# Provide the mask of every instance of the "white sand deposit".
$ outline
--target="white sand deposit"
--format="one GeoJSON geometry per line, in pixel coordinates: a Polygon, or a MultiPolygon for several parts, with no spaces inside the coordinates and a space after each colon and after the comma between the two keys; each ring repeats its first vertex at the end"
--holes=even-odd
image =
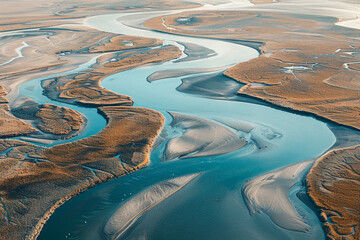
{"type": "Polygon", "coordinates": [[[127,230],[146,212],[181,189],[182,188],[199,175],[200,174],[192,174],[164,181],[150,187],[134,196],[120,206],[109,219],[104,227],[104,232],[108,240],[109,239],[117,239],[127,230]]]}
{"type": "Polygon", "coordinates": [[[289,199],[289,190],[302,179],[313,162],[312,160],[308,160],[288,166],[252,179],[245,183],[242,189],[243,197],[251,215],[263,212],[269,216],[274,223],[283,228],[290,230],[304,232],[308,231],[310,228],[303,217],[298,213],[292,204],[289,199]]]}
{"type": "Polygon", "coordinates": [[[181,136],[170,139],[167,144],[165,154],[166,159],[170,160],[178,157],[183,158],[207,156],[222,154],[234,151],[244,146],[247,142],[244,138],[239,136],[235,131],[225,126],[210,120],[178,113],[170,113],[173,118],[172,126],[184,133],[181,136]]]}

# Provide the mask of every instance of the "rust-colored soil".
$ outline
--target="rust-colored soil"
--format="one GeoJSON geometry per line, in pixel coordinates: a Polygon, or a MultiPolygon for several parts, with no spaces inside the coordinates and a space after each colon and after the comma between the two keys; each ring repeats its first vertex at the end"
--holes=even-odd
{"type": "Polygon", "coordinates": [[[162,126],[163,122],[163,118],[161,114],[155,111],[143,108],[112,106],[99,107],[99,110],[108,120],[108,125],[98,134],[89,138],[74,142],[54,147],[44,150],[44,156],[55,163],[62,164],[67,164],[72,163],[76,158],[76,163],[97,168],[111,172],[115,175],[121,174],[117,170],[113,170],[104,163],[109,162],[126,168],[127,165],[134,166],[142,166],[148,164],[148,155],[153,139],[157,136],[157,132],[162,126]],[[120,158],[114,156],[121,154],[120,158]],[[73,149],[71,152],[65,149],[73,149]],[[104,167],[109,169],[101,169],[104,167]]]}
{"type": "Polygon", "coordinates": [[[235,67],[228,70],[225,74],[228,76],[248,84],[238,91],[239,93],[263,99],[269,102],[288,108],[312,113],[338,123],[360,129],[360,92],[353,87],[346,87],[345,83],[349,86],[351,82],[344,83],[334,80],[340,87],[336,87],[334,83],[325,84],[328,79],[335,79],[345,77],[347,72],[346,70],[322,69],[314,69],[310,71],[293,71],[293,74],[281,73],[281,71],[287,71],[280,66],[290,66],[287,64],[282,64],[278,61],[271,58],[259,57],[248,62],[239,64],[235,67]],[[269,84],[270,86],[255,88],[251,88],[251,83],[260,83],[269,84]],[[268,64],[269,61],[274,63],[275,64],[268,64]],[[275,62],[280,64],[277,67],[275,62]]]}
{"type": "Polygon", "coordinates": [[[22,135],[26,135],[30,133],[36,132],[36,129],[10,114],[7,110],[0,109],[0,137],[10,137],[22,135]]]}
{"type": "MultiPolygon", "coordinates": [[[[86,61],[100,53],[105,53],[90,70],[72,75],[64,76],[44,82],[45,93],[52,99],[94,107],[108,120],[107,126],[98,134],[82,140],[49,148],[44,148],[21,141],[6,139],[0,140],[0,239],[12,239],[35,238],[50,215],[64,202],[76,194],[108,179],[134,171],[147,165],[149,160],[149,153],[154,140],[162,127],[164,120],[161,114],[149,109],[119,106],[134,104],[130,97],[117,94],[101,87],[99,82],[108,75],[146,64],[156,63],[178,57],[182,54],[178,48],[171,46],[165,46],[154,49],[149,48],[163,44],[161,40],[128,36],[119,36],[79,27],[73,27],[66,30],[52,30],[36,37],[31,35],[19,40],[12,41],[0,46],[7,58],[4,62],[13,57],[12,52],[26,41],[28,45],[23,51],[24,56],[7,65],[0,66],[2,70],[0,77],[12,94],[12,99],[16,98],[16,90],[20,83],[42,73],[43,69],[81,61],[86,61]]],[[[17,117],[31,121],[43,132],[69,138],[79,131],[84,122],[83,116],[73,110],[49,104],[38,105],[35,101],[24,100],[18,107],[13,109],[14,116],[9,113],[8,101],[5,88],[0,86],[0,137],[26,135],[37,130],[17,117]]]]}
{"type": "MultiPolygon", "coordinates": [[[[131,11],[148,8],[163,9],[193,7],[200,5],[174,0],[144,1],[135,4],[129,0],[111,0],[107,1],[89,0],[64,1],[60,3],[43,0],[26,1],[20,0],[15,3],[11,1],[4,1],[0,10],[0,31],[10,36],[2,38],[0,49],[0,84],[6,87],[0,86],[0,154],[0,239],[35,239],[44,224],[56,208],[73,196],[90,187],[114,177],[134,171],[148,165],[150,149],[164,122],[163,115],[150,109],[119,106],[134,104],[130,97],[117,94],[100,87],[100,81],[108,75],[145,64],[150,64],[175,58],[181,55],[179,49],[167,46],[153,50],[149,48],[163,44],[161,40],[111,34],[82,26],[85,17],[119,11],[131,11]],[[26,135],[38,130],[20,119],[24,119],[48,134],[58,135],[62,138],[74,136],[82,127],[84,119],[80,114],[69,109],[47,104],[42,105],[26,100],[14,105],[15,100],[18,101],[18,88],[23,82],[40,77],[70,70],[100,54],[104,54],[92,68],[85,72],[69,76],[63,76],[43,83],[50,98],[97,108],[108,121],[107,126],[99,133],[86,139],[50,148],[41,147],[22,141],[4,138],[10,136],[26,135]],[[15,30],[27,30],[18,34],[15,30]],[[9,103],[14,108],[10,113],[9,103]]],[[[37,133],[30,135],[34,138],[43,134],[37,133]]],[[[40,139],[38,141],[46,144],[46,140],[40,139]]]]}
{"type": "Polygon", "coordinates": [[[0,161],[1,165],[0,174],[0,224],[0,239],[21,239],[25,236],[31,238],[38,234],[42,226],[55,209],[61,205],[65,200],[89,187],[120,175],[134,171],[148,165],[150,149],[164,122],[162,115],[155,111],[143,108],[112,106],[107,106],[98,109],[108,120],[108,125],[100,132],[94,136],[74,142],[45,149],[21,141],[9,140],[0,140],[0,161]]]}
{"type": "MultiPolygon", "coordinates": [[[[219,12],[186,13],[155,18],[151,19],[145,23],[146,27],[162,31],[170,31],[175,33],[238,40],[252,41],[264,43],[259,49],[261,53],[260,57],[236,65],[225,72],[227,76],[246,84],[237,93],[259,98],[286,108],[311,113],[344,125],[360,130],[360,93],[359,88],[360,76],[359,72],[360,50],[359,30],[350,29],[334,26],[338,19],[329,17],[263,12],[219,12]],[[176,21],[179,17],[192,19],[192,23],[180,24],[176,21]],[[163,26],[163,20],[167,26],[173,29],[169,30],[163,26]]],[[[321,210],[324,221],[325,231],[330,239],[360,239],[359,218],[360,214],[359,205],[360,182],[359,171],[360,147],[354,148],[333,151],[320,158],[312,169],[308,178],[309,192],[315,203],[321,210]]]]}
{"type": "Polygon", "coordinates": [[[4,86],[0,85],[0,138],[17,136],[26,135],[38,131],[30,125],[19,119],[15,117],[8,112],[10,110],[8,105],[8,101],[5,96],[7,95],[7,91],[6,91],[4,86]]]}
{"type": "MultiPolygon", "coordinates": [[[[91,71],[72,76],[65,76],[48,82],[47,89],[51,88],[64,90],[58,94],[62,96],[68,93],[67,98],[77,98],[73,103],[79,103],[97,106],[100,113],[108,120],[108,124],[101,132],[94,136],[74,142],[45,149],[21,141],[7,140],[1,140],[0,145],[1,149],[0,160],[1,167],[0,178],[0,238],[11,239],[20,239],[24,237],[34,238],[39,232],[46,221],[56,208],[74,195],[94,185],[115,177],[134,171],[148,165],[150,149],[164,122],[163,116],[158,112],[144,108],[126,107],[121,106],[121,100],[126,99],[126,104],[131,105],[132,101],[129,97],[116,94],[100,87],[99,82],[106,76],[115,72],[151,63],[159,62],[180,56],[181,52],[175,47],[166,46],[155,50],[150,49],[109,55],[102,57],[91,71]],[[120,60],[109,62],[114,57],[120,60]],[[58,86],[59,81],[64,84],[58,86]],[[112,104],[117,106],[103,106],[112,104]]],[[[48,104],[33,107],[30,103],[29,111],[25,116],[40,120],[38,126],[43,132],[66,135],[79,130],[83,121],[82,116],[73,110],[48,104]]],[[[9,114],[12,119],[11,124],[23,121],[9,114]]],[[[7,94],[5,89],[1,88],[3,95],[7,94]]],[[[5,131],[10,128],[0,128],[5,131]]]]}
{"type": "Polygon", "coordinates": [[[295,110],[309,112],[322,117],[360,130],[360,96],[359,85],[360,79],[359,71],[355,71],[360,60],[360,54],[349,54],[349,52],[360,52],[360,42],[358,38],[359,30],[334,27],[337,19],[329,17],[313,17],[306,15],[260,12],[218,12],[185,13],[150,19],[145,23],[147,27],[158,30],[190,35],[205,36],[228,39],[255,41],[260,41],[265,43],[260,49],[263,54],[258,58],[237,65],[227,70],[224,74],[246,84],[238,93],[262,99],[275,104],[295,110]],[[179,24],[176,20],[181,17],[195,20],[188,24],[179,24]],[[264,83],[263,87],[252,88],[250,83],[264,83]],[[169,30],[163,26],[163,18],[166,25],[176,30],[169,30]],[[290,69],[299,66],[307,69],[290,69]],[[345,68],[348,63],[349,68],[345,68]]]}
{"type": "Polygon", "coordinates": [[[171,46],[165,46],[155,49],[147,49],[139,51],[134,51],[116,54],[112,54],[108,56],[103,57],[98,60],[98,64],[88,71],[77,75],[64,76],[47,81],[47,83],[43,85],[46,91],[47,96],[53,99],[58,100],[77,103],[89,106],[116,105],[132,105],[133,101],[130,97],[124,95],[120,95],[101,87],[99,82],[107,76],[122,71],[137,67],[141,65],[155,63],[169,60],[181,56],[181,52],[177,47],[171,46]]]}
{"type": "MultiPolygon", "coordinates": [[[[45,92],[50,98],[98,108],[99,112],[108,120],[107,126],[95,136],[75,142],[50,148],[44,148],[21,141],[6,139],[0,139],[0,239],[34,239],[46,221],[56,208],[76,194],[90,187],[114,177],[134,171],[148,165],[150,149],[164,122],[162,114],[148,109],[118,106],[134,104],[130,97],[117,94],[100,87],[100,81],[108,75],[142,65],[165,61],[182,55],[177,47],[166,46],[155,49],[149,49],[162,44],[162,40],[110,34],[82,27],[64,25],[64,28],[44,30],[34,35],[30,34],[18,39],[15,37],[0,46],[1,62],[5,62],[16,56],[15,49],[24,46],[21,57],[1,67],[0,80],[11,93],[5,98],[7,91],[0,85],[0,137],[27,135],[38,130],[11,114],[8,104],[17,97],[17,88],[24,81],[47,74],[66,70],[62,66],[85,62],[101,53],[105,53],[92,68],[79,74],[64,76],[44,82],[45,92]]],[[[39,105],[34,102],[25,102],[13,111],[15,115],[30,121],[43,132],[69,138],[80,130],[84,122],[83,116],[73,110],[48,104],[39,105]]],[[[39,16],[33,18],[25,28],[48,26],[43,21],[48,18],[39,16]]],[[[55,19],[48,24],[59,24],[64,19],[55,19]]],[[[16,23],[7,30],[21,28],[16,23]]]]}
{"type": "Polygon", "coordinates": [[[328,239],[351,239],[355,240],[360,239],[360,206],[359,202],[360,198],[360,146],[343,149],[334,150],[326,154],[316,161],[307,177],[308,193],[315,203],[320,209],[320,215],[325,227],[328,239]]]}
{"type": "Polygon", "coordinates": [[[54,105],[48,104],[44,104],[40,106],[40,110],[36,113],[36,117],[41,121],[37,126],[42,132],[49,133],[59,135],[67,135],[71,133],[76,132],[80,130],[84,120],[81,114],[71,109],[54,105]]]}

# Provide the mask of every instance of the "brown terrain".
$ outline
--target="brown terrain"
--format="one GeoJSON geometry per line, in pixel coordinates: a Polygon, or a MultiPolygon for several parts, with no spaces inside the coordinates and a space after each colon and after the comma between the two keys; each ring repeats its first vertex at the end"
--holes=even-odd
{"type": "MultiPolygon", "coordinates": [[[[131,11],[143,9],[172,9],[196,7],[200,5],[182,1],[168,0],[142,1],[137,5],[131,0],[111,0],[104,2],[96,0],[84,0],[66,1],[54,0],[50,1],[42,0],[32,0],[30,5],[28,0],[20,0],[16,2],[9,0],[5,0],[1,2],[0,17],[0,36],[2,40],[0,45],[0,78],[1,84],[5,85],[8,92],[9,92],[8,99],[13,100],[17,94],[17,88],[25,81],[39,77],[74,69],[80,64],[89,61],[93,56],[89,54],[66,55],[68,51],[80,50],[86,47],[91,47],[90,51],[95,53],[99,51],[94,44],[107,42],[112,37],[118,37],[116,35],[87,28],[81,25],[85,18],[90,16],[102,14],[113,13],[119,11],[131,11]],[[23,56],[2,66],[1,64],[8,61],[17,56],[15,49],[25,46],[22,50],[23,56]],[[26,5],[26,10],[22,7],[26,5]]],[[[134,47],[127,46],[124,44],[115,46],[122,46],[116,50],[132,49],[143,43],[134,42],[134,47]]],[[[110,43],[105,45],[101,51],[110,51],[114,44],[110,43]]],[[[122,36],[111,40],[116,42],[117,39],[121,40],[122,36]]],[[[145,41],[146,45],[150,47],[151,43],[145,41]]],[[[154,43],[159,40],[150,40],[154,43]]]]}
{"type": "MultiPolygon", "coordinates": [[[[162,43],[158,40],[119,36],[114,41],[104,44],[100,41],[94,45],[93,51],[100,52],[115,51],[101,57],[95,65],[88,71],[75,75],[60,77],[67,83],[54,89],[60,89],[59,97],[66,96],[66,99],[77,98],[70,103],[84,103],[98,107],[98,111],[107,119],[108,124],[101,132],[88,138],[62,145],[46,148],[37,146],[26,142],[9,139],[1,139],[0,172],[0,223],[0,239],[10,239],[35,238],[46,221],[56,208],[73,196],[90,187],[118,176],[131,172],[148,165],[150,149],[164,122],[162,115],[152,110],[141,108],[119,106],[124,104],[123,99],[128,99],[125,105],[132,105],[131,98],[113,93],[99,86],[100,81],[107,75],[142,65],[168,60],[178,57],[181,53],[179,49],[169,46],[161,46],[156,49],[148,48],[162,43]],[[124,49],[122,40],[130,38],[134,45],[132,51],[119,52],[118,49],[124,49]],[[71,89],[82,89],[76,92],[71,89]],[[114,58],[119,60],[110,62],[114,58]]],[[[40,105],[29,99],[21,100],[13,109],[14,116],[9,112],[3,86],[1,95],[6,106],[3,111],[7,114],[5,123],[0,126],[2,131],[8,131],[12,130],[6,124],[17,124],[13,135],[23,136],[38,130],[19,119],[35,120],[34,125],[40,131],[57,135],[67,135],[80,130],[84,121],[83,116],[70,109],[49,104],[40,105]]],[[[59,78],[47,81],[48,86],[58,82],[59,78]]]]}
{"type": "MultiPolygon", "coordinates": [[[[261,53],[260,57],[236,65],[227,70],[224,74],[246,85],[239,90],[238,94],[260,99],[279,106],[296,111],[306,112],[334,122],[360,130],[360,76],[359,72],[360,48],[359,30],[334,26],[338,18],[306,15],[264,12],[238,11],[205,11],[203,12],[189,12],[150,19],[143,25],[152,29],[179,34],[217,38],[229,40],[241,40],[244,45],[255,46],[250,42],[263,42],[262,46],[258,49],[261,53]],[[187,23],[178,23],[179,18],[192,20],[187,23]],[[171,31],[163,26],[164,21],[171,31]]],[[[318,160],[312,169],[308,178],[309,194],[321,211],[322,218],[326,217],[324,221],[324,228],[329,239],[359,239],[360,225],[358,202],[360,198],[359,193],[359,147],[354,148],[334,150],[318,160]]]]}
{"type": "MultiPolygon", "coordinates": [[[[102,3],[97,0],[54,1],[36,0],[31,2],[4,0],[0,12],[0,64],[8,62],[0,67],[0,117],[0,239],[34,239],[55,209],[73,196],[91,187],[115,177],[134,171],[148,165],[150,149],[164,123],[163,117],[153,110],[131,107],[133,103],[131,96],[123,96],[100,87],[100,81],[110,74],[147,64],[164,61],[178,57],[181,51],[171,46],[161,46],[161,40],[111,34],[80,26],[84,17],[121,11],[132,11],[142,9],[170,9],[196,7],[200,5],[172,0],[142,1],[135,5],[133,0],[110,0],[102,3]],[[39,77],[73,69],[94,57],[98,57],[96,64],[86,71],[78,74],[66,75],[43,82],[46,96],[54,100],[94,107],[107,119],[108,124],[101,132],[88,138],[73,142],[48,148],[9,138],[13,136],[36,136],[40,132],[70,137],[78,133],[87,121],[77,111],[52,105],[41,105],[31,102],[14,105],[18,95],[18,88],[23,82],[39,77]],[[22,48],[20,55],[14,50],[22,48]]],[[[359,112],[359,60],[360,44],[359,31],[333,26],[338,19],[303,15],[248,11],[244,12],[196,12],[164,17],[166,25],[176,29],[171,31],[175,33],[217,38],[263,42],[260,57],[245,63],[241,63],[228,70],[225,74],[247,85],[238,94],[259,98],[277,105],[295,110],[308,112],[347,126],[360,129],[359,112]],[[196,20],[188,24],[180,24],[175,20],[180,17],[190,17],[196,20]],[[301,65],[307,69],[290,69],[301,65]]],[[[321,210],[328,236],[337,239],[359,239],[359,210],[355,203],[358,198],[351,198],[350,193],[357,197],[359,181],[357,165],[359,158],[359,148],[332,151],[318,160],[308,178],[310,196],[321,210]],[[340,186],[343,194],[339,197],[340,186]]],[[[145,25],[156,30],[167,31],[160,17],[148,21],[145,25]]],[[[273,2],[266,0],[252,0],[256,4],[273,2]]]]}
{"type": "Polygon", "coordinates": [[[0,107],[0,137],[2,138],[7,137],[11,137],[20,135],[24,135],[38,131],[35,128],[10,114],[9,111],[10,109],[8,105],[8,100],[4,97],[8,94],[7,93],[5,89],[1,84],[0,87],[0,96],[1,100],[0,107]]]}
{"type": "Polygon", "coordinates": [[[76,68],[80,63],[89,61],[93,56],[84,54],[79,54],[76,56],[65,54],[61,52],[76,51],[81,51],[82,47],[92,46],[101,41],[106,41],[116,35],[83,28],[68,27],[66,30],[56,29],[42,30],[37,35],[29,31],[24,33],[19,36],[12,36],[6,39],[4,44],[0,45],[1,58],[1,62],[9,61],[17,56],[14,49],[25,46],[22,50],[23,57],[19,57],[5,65],[1,66],[0,80],[6,87],[9,92],[8,98],[12,100],[16,97],[19,85],[25,81],[50,74],[57,73],[76,68]]]}
{"type": "Polygon", "coordinates": [[[175,29],[170,32],[183,34],[226,39],[254,41],[265,43],[260,48],[261,56],[244,63],[240,63],[226,71],[225,75],[247,85],[238,91],[241,94],[262,99],[271,103],[294,110],[308,112],[341,124],[355,128],[360,130],[360,92],[356,90],[359,88],[359,72],[345,67],[347,63],[360,61],[360,56],[348,52],[360,52],[360,41],[356,37],[360,31],[333,26],[337,19],[328,17],[318,17],[313,19],[307,15],[301,15],[259,12],[223,12],[184,13],[176,15],[154,18],[145,23],[146,27],[162,31],[170,31],[161,24],[163,17],[167,26],[175,29]],[[179,18],[189,18],[197,21],[186,24],[180,24],[175,20],[179,18]],[[251,83],[261,83],[263,87],[251,87],[251,83]],[[350,81],[344,81],[344,74],[350,81]]]}
{"type": "Polygon", "coordinates": [[[360,196],[360,146],[343,149],[330,151],[319,159],[315,163],[307,177],[308,193],[313,200],[320,209],[320,215],[326,230],[328,239],[360,239],[360,206],[359,202],[360,196]]]}
{"type": "Polygon", "coordinates": [[[50,148],[42,148],[22,141],[10,140],[2,140],[0,145],[2,153],[0,157],[1,168],[0,173],[0,191],[1,195],[0,208],[0,239],[21,239],[25,238],[32,239],[36,237],[43,225],[56,208],[73,196],[88,188],[117,176],[129,173],[147,165],[149,161],[149,151],[164,122],[162,115],[152,110],[142,108],[113,106],[106,106],[98,109],[108,120],[107,126],[99,133],[86,139],[50,148]]]}
{"type": "MultiPolygon", "coordinates": [[[[65,95],[67,99],[77,98],[72,104],[80,103],[98,107],[98,111],[107,119],[108,124],[101,132],[88,138],[62,145],[58,145],[50,148],[40,147],[26,142],[10,139],[2,139],[0,146],[2,150],[0,156],[0,195],[0,239],[34,239],[37,235],[46,221],[56,208],[73,196],[90,187],[118,176],[132,172],[147,165],[149,161],[150,150],[164,123],[163,116],[159,113],[149,109],[121,106],[119,105],[133,105],[129,97],[116,94],[100,87],[99,82],[109,74],[146,64],[169,60],[178,57],[181,53],[179,49],[169,46],[161,46],[156,49],[148,48],[162,43],[158,40],[120,36],[106,44],[102,44],[101,40],[94,45],[94,51],[106,52],[116,50],[102,56],[95,65],[89,71],[69,76],[60,77],[68,84],[58,86],[62,91],[58,94],[60,98],[65,95]],[[117,49],[124,49],[122,42],[124,38],[131,39],[134,45],[130,51],[121,52],[117,49]],[[82,91],[70,92],[74,89],[82,91]],[[114,58],[119,60],[110,62],[114,58]]],[[[5,88],[1,87],[5,118],[1,128],[6,136],[23,136],[39,130],[43,132],[58,135],[67,135],[80,130],[84,121],[83,117],[77,112],[70,109],[49,104],[39,105],[31,100],[21,100],[13,109],[14,116],[8,110],[5,88]],[[17,117],[27,120],[34,120],[34,127],[24,122],[17,117]],[[15,132],[10,134],[12,128],[15,132]]],[[[47,82],[48,86],[59,82],[57,78],[47,82]]]]}
{"type": "Polygon", "coordinates": [[[137,67],[137,66],[165,61],[181,56],[181,52],[177,47],[171,46],[164,46],[156,49],[146,49],[138,51],[123,52],[100,57],[97,62],[98,63],[87,71],[78,74],[63,76],[53,79],[47,80],[43,85],[46,94],[49,98],[62,101],[80,104],[88,106],[117,105],[132,105],[133,103],[132,99],[128,96],[116,94],[100,86],[101,80],[110,75],[115,73],[137,67]]]}
{"type": "Polygon", "coordinates": [[[0,22],[1,26],[0,31],[5,31],[15,29],[26,29],[36,27],[52,26],[56,25],[52,20],[67,19],[69,23],[73,23],[75,18],[81,18],[89,16],[125,11],[133,11],[155,9],[179,9],[195,7],[199,7],[201,5],[195,3],[191,3],[187,1],[171,0],[145,0],[137,3],[131,0],[109,0],[105,2],[97,0],[74,0],[70,1],[54,0],[50,1],[46,0],[32,0],[30,5],[28,0],[20,0],[15,3],[11,0],[3,0],[1,9],[0,10],[0,22]],[[22,7],[26,5],[26,10],[22,7]]]}
{"type": "MultiPolygon", "coordinates": [[[[67,139],[79,134],[83,129],[87,119],[78,112],[68,108],[50,104],[40,104],[28,98],[22,98],[14,104],[11,110],[11,112],[17,120],[21,119],[34,126],[39,130],[34,133],[28,134],[31,140],[39,142],[48,142],[41,137],[47,139],[67,139]]],[[[17,135],[25,135],[24,133],[20,133],[17,135]]],[[[30,139],[28,138],[20,137],[23,139],[30,139]]]]}
{"type": "Polygon", "coordinates": [[[54,105],[48,104],[41,105],[39,110],[36,114],[36,116],[41,122],[37,126],[42,132],[49,133],[59,135],[67,135],[75,131],[79,131],[84,121],[82,116],[77,112],[71,109],[54,105]]]}
{"type": "MultiPolygon", "coordinates": [[[[150,109],[130,107],[133,103],[130,97],[117,94],[100,87],[100,81],[108,75],[146,64],[151,64],[176,58],[182,54],[178,48],[171,46],[162,46],[162,40],[112,34],[91,29],[81,25],[86,16],[111,13],[117,10],[125,10],[132,11],[133,1],[116,1],[98,2],[93,0],[81,1],[52,1],[38,0],[29,5],[27,1],[14,2],[5,0],[0,11],[0,139],[0,239],[35,239],[45,222],[58,207],[73,196],[95,185],[142,168],[148,164],[150,150],[164,123],[163,115],[150,109]],[[23,82],[39,77],[71,70],[97,56],[97,62],[89,69],[78,74],[66,75],[43,82],[47,95],[54,100],[96,107],[99,113],[107,119],[107,126],[96,135],[66,144],[49,147],[38,146],[29,142],[49,144],[48,139],[61,139],[70,138],[78,134],[86,124],[86,119],[79,113],[71,109],[49,104],[41,104],[18,96],[18,88],[23,82]],[[19,136],[21,140],[16,140],[8,137],[19,136]],[[23,11],[24,4],[29,7],[23,11]]],[[[160,0],[160,4],[155,4],[155,9],[193,7],[199,5],[160,0]]],[[[153,1],[142,1],[140,8],[153,7],[153,1]]]]}

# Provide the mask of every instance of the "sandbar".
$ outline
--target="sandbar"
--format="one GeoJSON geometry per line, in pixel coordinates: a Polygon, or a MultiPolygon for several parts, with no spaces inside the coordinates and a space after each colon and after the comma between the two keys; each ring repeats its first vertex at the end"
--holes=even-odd
{"type": "Polygon", "coordinates": [[[251,215],[263,212],[269,216],[273,222],[279,226],[289,230],[304,232],[308,231],[310,229],[305,220],[296,210],[288,197],[290,189],[303,178],[310,167],[313,161],[305,161],[303,162],[297,163],[274,171],[249,180],[243,185],[242,190],[243,197],[251,215]]]}

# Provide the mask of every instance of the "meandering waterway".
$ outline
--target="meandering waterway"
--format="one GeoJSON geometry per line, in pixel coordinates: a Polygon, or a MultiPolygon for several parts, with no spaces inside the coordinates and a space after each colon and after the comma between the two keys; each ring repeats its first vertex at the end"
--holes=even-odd
{"type": "MultiPolygon", "coordinates": [[[[180,77],[167,78],[150,83],[146,78],[155,72],[176,69],[181,72],[185,69],[224,69],[232,65],[259,56],[255,49],[225,41],[174,35],[141,29],[129,26],[130,23],[141,22],[148,18],[167,13],[161,12],[154,13],[134,13],[103,15],[90,18],[85,22],[87,26],[110,32],[129,35],[157,38],[165,40],[165,44],[191,43],[213,50],[217,55],[189,61],[171,61],[161,64],[145,66],[111,75],[102,81],[102,86],[117,93],[131,96],[135,102],[135,106],[147,107],[161,112],[166,118],[166,140],[152,151],[150,166],[134,173],[111,181],[89,190],[74,198],[59,208],[46,224],[38,239],[111,239],[104,230],[112,217],[124,204],[132,206],[129,202],[134,199],[142,199],[140,194],[155,188],[150,187],[171,179],[192,174],[201,174],[167,198],[155,205],[135,218],[124,234],[115,236],[121,239],[297,239],[323,239],[324,235],[319,221],[313,211],[295,197],[296,191],[291,191],[289,195],[299,214],[304,217],[307,225],[312,226],[305,232],[288,230],[277,225],[264,213],[251,216],[241,194],[241,188],[246,180],[288,165],[318,157],[334,144],[335,137],[325,123],[311,117],[296,114],[265,106],[244,102],[212,99],[183,93],[175,90],[181,83],[181,78],[193,76],[205,76],[210,73],[195,73],[180,77]],[[172,116],[167,112],[174,112],[204,119],[219,123],[219,118],[250,124],[254,126],[249,136],[239,130],[248,141],[246,146],[232,152],[218,155],[165,161],[163,154],[167,147],[167,140],[184,134],[172,122],[172,116]],[[261,149],[255,139],[267,141],[268,149],[261,149]]],[[[86,137],[95,133],[88,131],[80,137],[86,137]]],[[[82,111],[92,123],[92,116],[82,111]]],[[[35,99],[42,104],[42,98],[35,99]]]]}

